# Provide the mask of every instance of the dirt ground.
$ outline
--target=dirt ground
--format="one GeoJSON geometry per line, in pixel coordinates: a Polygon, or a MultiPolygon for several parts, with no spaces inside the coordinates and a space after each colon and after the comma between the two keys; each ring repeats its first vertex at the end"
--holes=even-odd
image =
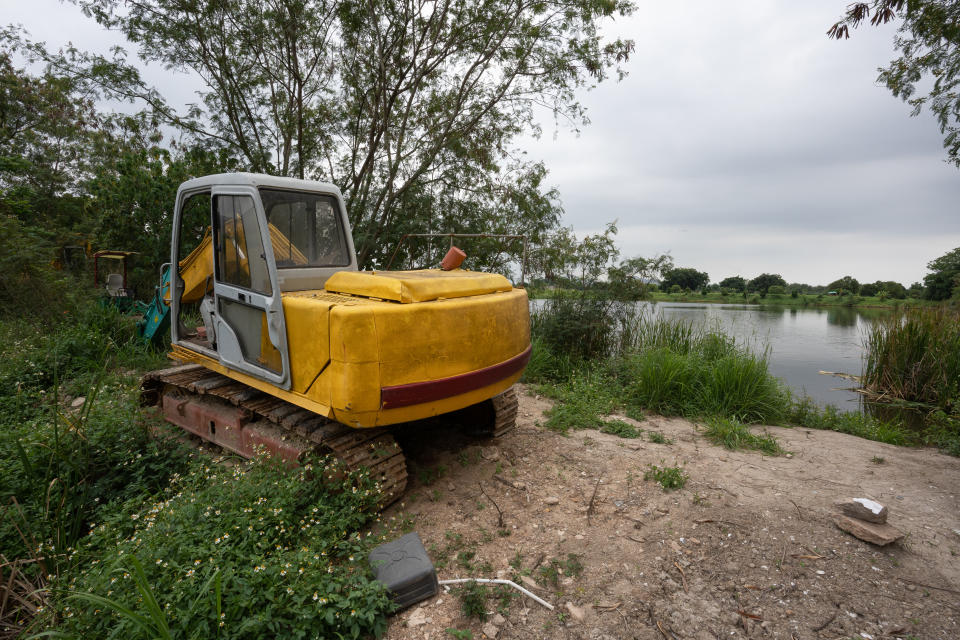
{"type": "Polygon", "coordinates": [[[519,594],[509,602],[489,600],[487,621],[464,617],[457,593],[446,591],[391,618],[388,640],[454,638],[448,629],[472,632],[472,638],[706,639],[733,638],[960,638],[960,460],[926,450],[900,448],[837,433],[770,427],[790,456],[768,457],[756,452],[728,451],[702,438],[691,421],[651,416],[637,427],[662,433],[673,443],[661,444],[583,429],[565,437],[540,427],[550,403],[523,390],[517,430],[495,441],[467,441],[413,429],[398,436],[410,459],[410,481],[406,495],[384,515],[405,518],[421,536],[441,579],[527,575],[523,585],[557,607],[552,611],[519,594]],[[907,533],[904,541],[882,548],[861,541],[838,529],[831,520],[835,500],[865,496],[889,506],[889,523],[907,533]],[[683,489],[667,492],[644,476],[650,465],[682,467],[689,478],[683,489]],[[498,507],[503,513],[503,528],[498,527],[498,507]]]}

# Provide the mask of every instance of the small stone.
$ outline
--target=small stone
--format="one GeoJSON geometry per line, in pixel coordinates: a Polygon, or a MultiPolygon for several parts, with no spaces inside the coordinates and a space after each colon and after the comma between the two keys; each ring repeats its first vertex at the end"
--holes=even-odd
{"type": "Polygon", "coordinates": [[[406,622],[406,627],[414,627],[423,625],[427,623],[427,619],[426,612],[421,608],[417,608],[409,617],[406,622]]]}
{"type": "Polygon", "coordinates": [[[486,460],[493,461],[499,460],[500,456],[500,450],[496,447],[493,446],[489,447],[481,447],[481,457],[486,460]]]}
{"type": "Polygon", "coordinates": [[[559,497],[554,496],[550,496],[550,497],[545,498],[543,502],[547,505],[555,505],[559,504],[560,500],[559,497]]]}
{"type": "Polygon", "coordinates": [[[908,584],[906,588],[907,588],[907,590],[912,592],[916,591],[917,587],[913,584],[908,584]]]}
{"type": "Polygon", "coordinates": [[[866,498],[857,498],[846,501],[842,501],[835,504],[845,515],[869,522],[882,524],[887,522],[888,509],[882,504],[866,498]]]}
{"type": "Polygon", "coordinates": [[[884,546],[897,541],[905,537],[902,532],[888,524],[883,524],[868,522],[842,515],[834,515],[834,522],[839,528],[864,541],[881,546],[884,546]]]}
{"type": "Polygon", "coordinates": [[[455,491],[456,487],[456,486],[454,483],[450,482],[447,485],[448,491],[452,492],[455,491]]]}
{"type": "Polygon", "coordinates": [[[582,607],[579,607],[568,601],[565,606],[572,618],[579,622],[584,621],[592,611],[591,605],[586,605],[582,607]]]}
{"type": "Polygon", "coordinates": [[[496,613],[491,620],[492,624],[498,627],[505,625],[506,620],[502,614],[496,613]]]}
{"type": "Polygon", "coordinates": [[[74,399],[71,403],[71,408],[78,408],[82,407],[85,403],[86,398],[82,396],[74,399]]]}
{"type": "Polygon", "coordinates": [[[496,638],[499,632],[499,629],[491,623],[485,623],[482,628],[482,633],[487,637],[492,639],[496,638]]]}

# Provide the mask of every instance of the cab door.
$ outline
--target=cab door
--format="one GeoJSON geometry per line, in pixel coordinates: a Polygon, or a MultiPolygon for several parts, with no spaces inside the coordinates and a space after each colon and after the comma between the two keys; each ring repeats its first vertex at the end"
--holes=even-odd
{"type": "Polygon", "coordinates": [[[214,299],[217,353],[220,361],[226,367],[248,373],[285,389],[290,389],[290,368],[283,308],[276,267],[264,213],[258,193],[253,187],[230,187],[213,188],[214,299]]]}

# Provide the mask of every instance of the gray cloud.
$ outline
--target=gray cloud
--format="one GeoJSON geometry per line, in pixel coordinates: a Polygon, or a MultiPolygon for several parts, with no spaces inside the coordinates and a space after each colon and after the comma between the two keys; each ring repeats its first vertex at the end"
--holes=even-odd
{"type": "Polygon", "coordinates": [[[909,108],[875,83],[876,69],[893,57],[893,28],[863,29],[847,42],[829,42],[823,34],[844,7],[833,2],[776,3],[755,1],[740,3],[668,3],[646,8],[617,26],[617,32],[639,43],[624,83],[604,85],[583,96],[593,122],[577,137],[563,130],[526,144],[532,157],[543,157],[563,197],[567,223],[582,231],[599,229],[601,221],[619,219],[624,254],[671,250],[678,262],[706,270],[718,279],[733,273],[781,272],[790,280],[825,282],[849,272],[862,279],[897,279],[908,283],[923,276],[926,262],[960,244],[960,171],[946,164],[936,123],[927,115],[909,119],[909,108]]]}

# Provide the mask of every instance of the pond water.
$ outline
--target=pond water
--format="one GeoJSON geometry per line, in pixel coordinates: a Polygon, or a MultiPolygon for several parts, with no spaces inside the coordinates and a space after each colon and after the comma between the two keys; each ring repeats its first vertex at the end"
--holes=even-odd
{"type": "Polygon", "coordinates": [[[880,309],[858,309],[843,307],[807,308],[660,302],[653,305],[641,303],[667,319],[688,321],[716,326],[739,341],[762,351],[765,345],[770,348],[769,363],[771,373],[784,381],[797,395],[807,394],[820,406],[832,405],[846,412],[859,410],[861,396],[849,389],[857,384],[847,379],[819,374],[819,371],[841,372],[856,375],[861,373],[864,335],[871,323],[877,319],[888,316],[893,311],[880,309]]]}

